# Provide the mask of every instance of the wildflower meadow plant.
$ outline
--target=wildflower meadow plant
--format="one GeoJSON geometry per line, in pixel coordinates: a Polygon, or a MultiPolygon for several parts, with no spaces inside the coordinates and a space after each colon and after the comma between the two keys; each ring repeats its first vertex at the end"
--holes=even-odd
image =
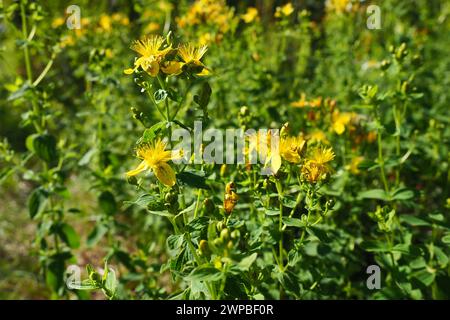
{"type": "Polygon", "coordinates": [[[0,1],[0,272],[0,298],[79,299],[448,299],[450,234],[448,90],[448,34],[450,7],[448,3],[381,1],[258,1],[254,2],[197,0],[183,1],[80,1],[67,7],[50,1],[0,1]],[[377,6],[377,28],[369,28],[370,6],[377,6]],[[377,272],[373,284],[367,270],[377,272]]]}

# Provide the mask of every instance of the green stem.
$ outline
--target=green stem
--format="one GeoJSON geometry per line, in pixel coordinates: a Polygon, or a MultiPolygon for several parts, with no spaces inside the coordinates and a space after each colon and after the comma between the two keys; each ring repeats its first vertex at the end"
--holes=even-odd
{"type": "Polygon", "coordinates": [[[197,195],[196,206],[194,212],[194,220],[197,216],[197,213],[199,208],[199,204],[202,191],[200,190],[202,189],[198,189],[197,195]]]}
{"type": "Polygon", "coordinates": [[[283,205],[282,201],[283,197],[283,193],[282,186],[279,180],[276,180],[276,187],[278,194],[280,204],[279,205],[279,221],[278,225],[279,235],[279,256],[278,260],[279,266],[282,271],[284,271],[283,258],[283,224],[282,220],[283,216],[283,205]]]}
{"type": "MultiPolygon", "coordinates": [[[[32,81],[33,83],[32,78],[33,78],[32,73],[30,59],[28,47],[28,43],[27,42],[24,46],[24,51],[25,61],[26,67],[27,77],[31,85],[32,81]]],[[[28,39],[27,23],[26,19],[25,6],[24,1],[21,1],[20,4],[21,13],[22,29],[22,34],[24,39],[28,39]]]]}
{"type": "MultiPolygon", "coordinates": [[[[193,244],[192,243],[191,238],[189,233],[185,233],[186,238],[188,246],[198,266],[202,265],[202,262],[196,251],[196,250],[193,244]]],[[[212,283],[205,281],[205,284],[208,290],[212,300],[216,300],[217,296],[215,291],[214,286],[212,283]]]]}
{"type": "MultiPolygon", "coordinates": [[[[30,85],[33,85],[33,77],[31,65],[30,56],[28,45],[29,40],[30,41],[28,33],[26,13],[25,10],[25,5],[24,1],[21,1],[20,4],[21,17],[22,31],[22,36],[26,42],[23,47],[25,64],[26,69],[27,79],[30,85]]],[[[35,117],[39,117],[40,111],[34,99],[31,99],[32,109],[35,117]]],[[[35,129],[37,133],[42,133],[43,130],[38,120],[33,118],[32,122],[35,129]]]]}
{"type": "Polygon", "coordinates": [[[381,177],[386,193],[390,192],[389,191],[389,190],[385,173],[385,167],[384,163],[383,152],[382,137],[381,130],[378,130],[377,134],[378,148],[378,162],[380,166],[381,177]]]}

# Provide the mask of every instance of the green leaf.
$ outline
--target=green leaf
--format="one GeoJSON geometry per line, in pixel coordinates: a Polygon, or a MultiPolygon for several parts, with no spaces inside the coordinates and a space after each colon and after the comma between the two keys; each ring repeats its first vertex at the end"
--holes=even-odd
{"type": "Polygon", "coordinates": [[[256,259],[257,257],[257,253],[254,253],[242,259],[237,265],[240,270],[244,271],[248,271],[256,259]]]}
{"type": "Polygon", "coordinates": [[[166,99],[168,95],[167,91],[166,91],[162,89],[158,89],[154,94],[154,98],[156,103],[158,104],[166,99]]]}
{"type": "Polygon", "coordinates": [[[142,208],[155,211],[162,210],[164,209],[164,205],[161,200],[159,196],[157,196],[149,194],[142,194],[134,201],[124,201],[124,204],[129,205],[136,205],[142,208]]]}
{"type": "Polygon", "coordinates": [[[187,280],[194,281],[217,281],[224,277],[223,276],[222,272],[216,268],[212,267],[208,264],[207,264],[196,267],[186,278],[187,280]]]}
{"type": "Polygon", "coordinates": [[[78,161],[78,165],[80,166],[84,166],[90,163],[92,158],[95,154],[97,151],[98,150],[94,147],[93,147],[83,155],[81,159],[78,161]]]}
{"type": "Polygon", "coordinates": [[[166,239],[168,249],[174,251],[172,250],[180,249],[183,245],[185,241],[184,235],[182,234],[180,235],[171,235],[166,239]]]}
{"type": "Polygon", "coordinates": [[[422,269],[426,267],[427,265],[425,259],[423,257],[419,257],[409,263],[409,266],[413,269],[422,269]]]}
{"type": "Polygon", "coordinates": [[[61,238],[69,247],[74,248],[74,249],[79,247],[80,245],[80,241],[79,237],[74,229],[69,225],[65,223],[63,223],[58,227],[59,232],[58,232],[61,238]]]}
{"type": "Polygon", "coordinates": [[[303,228],[306,226],[305,222],[300,219],[295,218],[283,217],[282,222],[287,226],[294,227],[303,228]]]}
{"type": "Polygon", "coordinates": [[[8,95],[7,101],[12,101],[20,98],[24,96],[27,92],[27,91],[31,89],[29,82],[24,82],[21,87],[10,95],[9,97],[8,95]]]}
{"type": "Polygon", "coordinates": [[[194,219],[191,221],[189,223],[186,227],[188,232],[192,232],[202,230],[207,228],[209,224],[210,218],[208,217],[199,217],[195,219],[194,219]]]}
{"type": "Polygon", "coordinates": [[[155,124],[151,127],[145,130],[141,138],[138,140],[137,144],[144,143],[148,143],[153,141],[158,135],[166,126],[167,123],[164,121],[162,121],[155,124]]]}
{"type": "Polygon", "coordinates": [[[158,211],[151,210],[147,210],[149,213],[160,216],[167,217],[174,217],[175,215],[166,210],[158,211]]]}
{"type": "Polygon", "coordinates": [[[385,242],[370,240],[366,241],[363,241],[360,246],[365,250],[369,252],[389,252],[390,250],[388,246],[385,242]]]}
{"type": "Polygon", "coordinates": [[[446,235],[442,237],[441,241],[445,244],[450,245],[450,234],[446,234],[446,235]]]}
{"type": "Polygon", "coordinates": [[[210,86],[208,82],[204,82],[203,84],[199,95],[195,95],[194,98],[194,102],[198,104],[202,109],[205,109],[209,102],[211,95],[212,91],[210,86]]]}
{"type": "Polygon", "coordinates": [[[103,191],[100,195],[98,199],[99,205],[103,212],[108,215],[112,215],[116,213],[117,211],[117,204],[114,196],[111,192],[107,191],[103,191]]]}
{"type": "Polygon", "coordinates": [[[414,196],[414,192],[411,190],[405,188],[401,188],[394,191],[391,197],[391,200],[408,200],[413,198],[414,196]]]}
{"type": "Polygon", "coordinates": [[[401,215],[400,217],[400,221],[404,222],[412,226],[430,226],[430,223],[420,218],[410,215],[401,215]]]}
{"type": "Polygon", "coordinates": [[[28,209],[31,220],[32,219],[38,214],[44,211],[47,201],[47,196],[45,192],[41,189],[37,187],[31,194],[28,199],[28,209]]]}
{"type": "Polygon", "coordinates": [[[185,172],[178,173],[177,176],[177,180],[191,187],[196,188],[204,189],[208,189],[208,185],[206,184],[205,173],[202,171],[183,171],[185,172]]]}
{"type": "Polygon", "coordinates": [[[440,248],[436,246],[434,246],[434,251],[436,258],[437,261],[440,266],[441,269],[445,268],[449,262],[449,258],[447,254],[440,248]]]}
{"type": "Polygon", "coordinates": [[[398,252],[404,254],[410,254],[409,245],[402,243],[394,246],[391,251],[394,252],[398,252]]]}
{"type": "Polygon", "coordinates": [[[421,270],[412,274],[412,278],[413,277],[420,281],[420,282],[426,286],[430,286],[434,281],[435,277],[435,273],[431,273],[429,272],[425,269],[424,269],[422,270],[421,270]]]}
{"type": "Polygon", "coordinates": [[[311,228],[307,228],[306,230],[308,234],[313,236],[317,238],[322,242],[329,242],[330,240],[330,239],[327,234],[326,231],[320,229],[316,227],[309,227],[311,228]]]}
{"type": "Polygon", "coordinates": [[[33,152],[41,159],[49,164],[57,163],[58,158],[57,145],[56,139],[52,135],[46,134],[33,134],[27,138],[26,145],[29,150],[33,152]]]}
{"type": "Polygon", "coordinates": [[[375,199],[387,201],[389,200],[389,196],[384,190],[380,189],[374,189],[370,190],[361,192],[358,194],[358,198],[363,199],[375,199]]]}
{"type": "Polygon", "coordinates": [[[97,242],[101,240],[103,236],[107,233],[108,229],[106,226],[100,223],[101,224],[96,224],[93,229],[89,234],[86,242],[89,247],[94,246],[97,242]]]}

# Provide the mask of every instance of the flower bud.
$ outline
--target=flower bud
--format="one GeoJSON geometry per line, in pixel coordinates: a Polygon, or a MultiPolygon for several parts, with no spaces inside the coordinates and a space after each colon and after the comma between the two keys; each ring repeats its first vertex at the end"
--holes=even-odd
{"type": "Polygon", "coordinates": [[[210,252],[208,242],[205,240],[201,240],[199,244],[199,250],[202,254],[203,255],[209,255],[210,252]]]}
{"type": "Polygon", "coordinates": [[[209,198],[207,198],[203,200],[203,205],[205,212],[209,213],[214,212],[215,208],[214,201],[209,198]]]}
{"type": "Polygon", "coordinates": [[[235,239],[239,239],[240,238],[240,234],[239,230],[235,230],[231,232],[231,238],[235,240],[235,239]]]}
{"type": "Polygon", "coordinates": [[[381,63],[381,69],[384,71],[388,69],[391,65],[391,61],[387,60],[383,60],[381,63]]]}
{"type": "Polygon", "coordinates": [[[224,241],[220,238],[217,238],[213,240],[213,244],[218,247],[222,246],[223,242],[224,241]]]}
{"type": "Polygon", "coordinates": [[[219,221],[216,226],[216,227],[219,233],[220,232],[225,228],[225,223],[223,221],[219,221]]]}
{"type": "Polygon", "coordinates": [[[282,138],[288,136],[290,131],[290,127],[289,122],[286,122],[282,127],[280,131],[280,137],[282,138]]]}
{"type": "Polygon", "coordinates": [[[227,165],[226,164],[222,164],[221,168],[220,169],[220,176],[223,177],[226,175],[227,167],[227,165]]]}
{"type": "Polygon", "coordinates": [[[228,241],[230,236],[230,234],[229,229],[226,228],[222,230],[220,234],[220,238],[224,241],[228,241]]]}

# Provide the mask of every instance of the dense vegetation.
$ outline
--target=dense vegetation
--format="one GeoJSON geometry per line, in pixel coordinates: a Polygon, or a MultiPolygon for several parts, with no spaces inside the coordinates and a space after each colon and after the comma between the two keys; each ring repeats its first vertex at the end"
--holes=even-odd
{"type": "Polygon", "coordinates": [[[78,1],[74,7],[63,1],[0,0],[0,298],[74,299],[448,299],[450,295],[449,153],[450,1],[396,1],[306,0],[289,2],[270,0],[242,1],[205,0],[187,1],[78,1]],[[181,147],[172,136],[181,132],[194,135],[197,125],[223,135],[181,147]],[[224,150],[227,128],[251,132],[230,144],[237,148],[224,150]],[[380,288],[371,287],[369,266],[379,266],[380,288]],[[243,161],[238,162],[238,144],[243,143],[243,161]],[[212,141],[221,142],[220,147],[211,152],[212,141]]]}

